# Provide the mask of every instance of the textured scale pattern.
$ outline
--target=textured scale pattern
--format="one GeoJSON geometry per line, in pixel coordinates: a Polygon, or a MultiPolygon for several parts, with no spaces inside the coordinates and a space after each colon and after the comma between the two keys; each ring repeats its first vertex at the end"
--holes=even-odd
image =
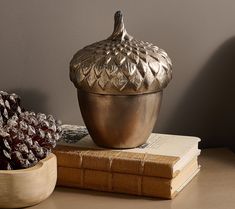
{"type": "Polygon", "coordinates": [[[6,124],[7,120],[13,116],[15,114],[19,114],[22,112],[21,105],[21,101],[19,96],[13,93],[14,94],[8,94],[7,92],[1,91],[0,92],[0,128],[4,125],[6,124]]]}
{"type": "Polygon", "coordinates": [[[20,97],[15,94],[9,94],[5,92],[0,91],[0,150],[0,170],[22,169],[30,167],[36,164],[40,160],[48,156],[51,151],[51,149],[55,147],[57,141],[60,137],[61,133],[61,128],[60,121],[56,121],[53,116],[40,113],[36,113],[23,110],[20,105],[20,97]]]}
{"type": "Polygon", "coordinates": [[[130,35],[126,33],[122,19],[123,18],[115,20],[115,26],[113,34],[107,39],[90,45],[78,51],[74,56],[70,64],[70,78],[77,88],[96,93],[100,93],[129,94],[134,94],[160,91],[167,86],[172,77],[172,63],[165,51],[150,43],[134,39],[130,35]]]}

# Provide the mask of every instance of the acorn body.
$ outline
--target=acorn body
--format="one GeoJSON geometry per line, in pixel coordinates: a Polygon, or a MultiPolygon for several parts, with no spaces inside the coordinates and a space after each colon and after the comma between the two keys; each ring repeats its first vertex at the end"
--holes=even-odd
{"type": "Polygon", "coordinates": [[[171,61],[165,51],[150,43],[141,41],[135,39],[126,32],[123,22],[122,14],[118,11],[115,15],[115,22],[113,34],[107,39],[90,45],[78,51],[73,57],[70,64],[70,78],[77,89],[78,99],[83,119],[94,142],[100,146],[112,148],[133,148],[145,143],[152,131],[159,113],[162,97],[162,89],[167,86],[172,77],[171,61]]]}
{"type": "Polygon", "coordinates": [[[162,92],[155,93],[126,96],[100,95],[99,94],[87,93],[78,90],[78,98],[81,111],[84,121],[92,138],[97,145],[112,148],[131,148],[136,147],[145,143],[153,129],[159,113],[162,95],[162,92]]]}

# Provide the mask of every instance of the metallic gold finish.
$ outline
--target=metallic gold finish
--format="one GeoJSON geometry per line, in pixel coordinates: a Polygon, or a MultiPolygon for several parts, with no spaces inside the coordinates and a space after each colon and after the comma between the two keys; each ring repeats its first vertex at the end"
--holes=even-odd
{"type": "Polygon", "coordinates": [[[165,51],[150,43],[137,40],[128,34],[124,26],[122,14],[118,11],[115,15],[115,24],[113,33],[108,39],[92,44],[78,51],[74,56],[70,64],[70,78],[76,87],[85,91],[93,93],[119,95],[127,95],[147,93],[161,91],[168,84],[172,77],[172,63],[165,51]]]}
{"type": "Polygon", "coordinates": [[[133,148],[145,143],[151,133],[159,113],[162,95],[162,92],[128,96],[120,96],[102,95],[84,92],[85,91],[78,90],[78,98],[82,115],[86,126],[92,138],[97,145],[114,148],[133,148]]]}
{"type": "Polygon", "coordinates": [[[100,146],[115,148],[130,148],[138,146],[146,142],[155,124],[160,108],[163,88],[167,86],[172,77],[172,63],[165,51],[150,43],[138,40],[129,35],[124,26],[122,14],[119,11],[115,13],[114,22],[114,30],[111,36],[104,40],[85,47],[77,52],[73,57],[70,63],[70,79],[74,84],[78,91],[78,98],[81,111],[84,121],[93,140],[100,146]]]}

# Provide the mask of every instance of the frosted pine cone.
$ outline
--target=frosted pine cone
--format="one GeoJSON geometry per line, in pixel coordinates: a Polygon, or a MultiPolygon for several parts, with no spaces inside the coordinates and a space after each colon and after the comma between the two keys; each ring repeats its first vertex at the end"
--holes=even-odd
{"type": "Polygon", "coordinates": [[[0,133],[0,145],[1,149],[0,154],[0,169],[17,169],[26,168],[30,167],[34,165],[40,160],[48,156],[51,151],[56,145],[56,141],[60,138],[60,134],[61,130],[60,125],[51,115],[47,116],[41,113],[36,114],[32,112],[25,111],[18,116],[15,114],[12,118],[8,120],[6,125],[2,129],[0,133]]]}
{"type": "Polygon", "coordinates": [[[5,92],[0,92],[0,150],[0,170],[22,169],[30,167],[34,165],[39,161],[47,156],[56,145],[57,140],[60,138],[61,128],[60,122],[55,120],[51,115],[46,116],[45,114],[40,113],[36,114],[33,112],[23,111],[22,113],[20,105],[20,99],[17,95],[13,94],[9,94],[5,92]]]}
{"type": "Polygon", "coordinates": [[[6,124],[7,120],[13,116],[15,114],[19,115],[21,112],[21,108],[20,104],[21,102],[20,97],[13,93],[14,94],[8,94],[7,92],[1,91],[0,92],[0,127],[1,127],[6,124]]]}

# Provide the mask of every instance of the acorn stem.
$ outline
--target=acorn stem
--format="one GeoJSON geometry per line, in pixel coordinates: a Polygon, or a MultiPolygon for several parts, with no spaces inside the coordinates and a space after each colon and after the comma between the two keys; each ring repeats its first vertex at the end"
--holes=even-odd
{"type": "Polygon", "coordinates": [[[113,33],[118,34],[122,33],[125,28],[123,20],[123,16],[121,11],[117,11],[114,16],[114,29],[113,33]]]}
{"type": "Polygon", "coordinates": [[[108,38],[110,39],[114,39],[112,40],[119,39],[122,41],[127,40],[133,39],[132,38],[127,32],[124,25],[123,16],[121,11],[117,11],[114,16],[114,29],[112,35],[108,38]]]}

